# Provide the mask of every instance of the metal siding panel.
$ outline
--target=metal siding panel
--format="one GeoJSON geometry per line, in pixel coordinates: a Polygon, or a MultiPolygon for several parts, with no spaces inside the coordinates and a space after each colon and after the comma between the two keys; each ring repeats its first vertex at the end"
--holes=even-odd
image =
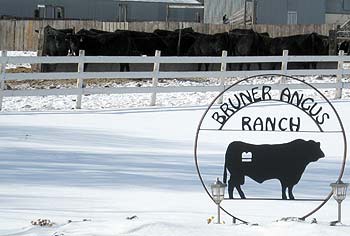
{"type": "Polygon", "coordinates": [[[350,0],[344,0],[344,10],[350,10],[350,0]]]}
{"type": "Polygon", "coordinates": [[[257,24],[286,24],[287,22],[287,0],[265,0],[263,1],[258,1],[257,4],[257,24]]]}
{"type": "Polygon", "coordinates": [[[297,4],[298,6],[297,1],[298,0],[287,0],[287,10],[290,11],[296,11],[297,9],[297,4]]]}
{"type": "Polygon", "coordinates": [[[156,21],[160,20],[165,21],[166,15],[166,4],[162,3],[150,3],[132,2],[128,2],[127,5],[128,11],[127,15],[128,21],[156,21]]]}
{"type": "MultiPolygon", "coordinates": [[[[55,4],[64,6],[65,12],[65,18],[70,19],[88,19],[97,20],[112,21],[117,19],[117,2],[110,0],[111,1],[81,0],[61,0],[59,1],[55,1],[55,4]]],[[[156,21],[165,20],[167,3],[143,2],[124,2],[132,8],[136,5],[138,5],[136,11],[129,14],[138,21],[156,21]]],[[[38,1],[36,0],[0,0],[0,15],[11,15],[21,17],[33,17],[35,8],[36,8],[38,1]]],[[[185,11],[178,14],[180,15],[175,18],[181,20],[191,20],[194,13],[185,11]]],[[[222,2],[228,0],[220,0],[222,2]]]]}
{"type": "Polygon", "coordinates": [[[307,0],[309,1],[301,0],[297,0],[297,9],[296,9],[298,16],[298,24],[324,24],[325,22],[325,0],[307,0]]]}
{"type": "Polygon", "coordinates": [[[12,1],[6,0],[0,0],[0,15],[4,15],[22,17],[33,17],[34,15],[34,8],[35,10],[37,4],[35,3],[38,1],[32,0],[10,0],[12,1]]]}
{"type": "Polygon", "coordinates": [[[208,23],[221,24],[222,22],[222,17],[223,17],[225,13],[229,19],[232,15],[237,11],[243,8],[244,6],[244,0],[234,0],[236,1],[228,0],[205,0],[204,3],[204,23],[208,23]]]}
{"type": "Polygon", "coordinates": [[[326,3],[326,13],[332,13],[339,14],[346,13],[350,13],[350,9],[345,8],[345,6],[349,6],[348,5],[349,0],[327,0],[326,3]],[[347,2],[342,2],[345,1],[347,2]]]}
{"type": "Polygon", "coordinates": [[[180,8],[182,9],[170,9],[169,14],[169,21],[181,21],[192,22],[196,22],[196,13],[201,14],[201,9],[186,9],[180,8]]]}

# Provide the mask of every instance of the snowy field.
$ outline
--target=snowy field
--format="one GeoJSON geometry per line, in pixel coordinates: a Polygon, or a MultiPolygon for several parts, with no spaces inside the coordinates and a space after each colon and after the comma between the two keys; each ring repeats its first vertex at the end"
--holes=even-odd
{"type": "MultiPolygon", "coordinates": [[[[296,216],[316,205],[312,202],[304,202],[300,204],[285,204],[280,201],[262,202],[237,203],[235,207],[241,218],[251,220],[258,225],[231,224],[231,218],[226,215],[221,216],[226,225],[207,224],[207,219],[216,214],[216,207],[203,190],[195,170],[193,158],[193,144],[196,127],[204,109],[200,107],[189,107],[185,108],[154,108],[94,111],[30,112],[3,112],[0,117],[0,174],[1,178],[0,189],[0,235],[148,235],[282,235],[350,235],[350,203],[346,200],[343,204],[343,226],[335,227],[328,226],[329,222],[336,219],[336,205],[333,198],[318,212],[305,222],[276,221],[283,217],[296,216]],[[50,227],[31,226],[31,220],[48,219],[55,224],[50,227]],[[310,224],[312,218],[316,218],[319,224],[310,224]],[[132,221],[126,218],[136,216],[132,221]]],[[[338,101],[334,104],[341,114],[348,132],[350,123],[349,112],[350,101],[338,101]]],[[[203,163],[202,167],[219,176],[215,165],[203,163]]],[[[331,167],[325,172],[336,172],[337,168],[331,167]]],[[[328,142],[334,146],[340,146],[331,139],[328,142]]],[[[213,140],[214,149],[221,142],[213,140]]],[[[310,180],[316,182],[322,174],[310,180]]],[[[212,181],[208,177],[205,184],[209,185],[212,181]]],[[[349,182],[347,170],[344,180],[349,182]]]]}
{"type": "MultiPolygon", "coordinates": [[[[333,198],[319,211],[303,222],[295,220],[282,221],[282,217],[299,217],[315,208],[320,202],[276,201],[224,201],[223,206],[238,217],[247,220],[251,224],[232,224],[232,218],[222,213],[223,224],[208,224],[208,219],[216,214],[216,206],[203,190],[196,171],[193,157],[194,139],[199,120],[215,93],[183,93],[158,96],[156,107],[147,107],[150,95],[124,95],[120,97],[104,95],[84,96],[83,109],[79,111],[73,110],[76,96],[59,96],[4,99],[4,111],[0,116],[0,236],[151,236],[256,235],[294,235],[350,236],[350,209],[349,198],[343,202],[343,226],[329,227],[329,222],[337,219],[336,203],[333,198]],[[49,219],[51,224],[46,226],[32,225],[39,219],[49,219]],[[318,223],[311,223],[314,217],[318,223]]],[[[321,136],[305,135],[305,139],[321,139],[326,158],[319,163],[319,167],[311,163],[295,191],[296,197],[325,197],[330,191],[329,183],[336,180],[340,165],[343,147],[337,134],[321,136]]],[[[219,137],[207,137],[200,140],[201,150],[208,150],[200,154],[200,168],[207,187],[218,177],[222,178],[222,141],[219,137]]],[[[257,184],[248,179],[243,188],[248,197],[253,196],[280,197],[279,186],[275,181],[257,184]]],[[[347,134],[350,130],[350,101],[346,98],[333,102],[343,121],[347,134]]],[[[268,116],[272,109],[274,114],[283,113],[291,107],[287,105],[273,106],[269,109],[263,104],[253,108],[260,116],[268,116]]],[[[270,135],[268,140],[275,144],[281,141],[280,135],[270,135]]],[[[349,172],[347,168],[343,180],[350,183],[349,172]]],[[[263,135],[250,136],[262,143],[263,135]]],[[[324,91],[330,98],[334,91],[324,91]]],[[[317,81],[321,80],[316,77],[309,80],[317,81]]],[[[335,125],[330,130],[339,128],[335,125]]]]}

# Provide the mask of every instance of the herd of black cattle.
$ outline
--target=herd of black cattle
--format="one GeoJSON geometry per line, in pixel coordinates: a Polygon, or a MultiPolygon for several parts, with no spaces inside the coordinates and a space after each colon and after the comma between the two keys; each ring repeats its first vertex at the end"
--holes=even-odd
{"type": "MultiPolygon", "coordinates": [[[[267,56],[282,55],[283,50],[289,50],[289,55],[329,55],[329,43],[328,36],[320,35],[316,33],[288,36],[286,37],[271,37],[266,33],[258,33],[250,29],[234,29],[228,32],[214,34],[212,35],[204,34],[193,31],[191,27],[180,30],[170,31],[157,29],[152,33],[123,30],[118,30],[114,32],[109,32],[93,29],[88,30],[83,29],[75,33],[72,29],[55,29],[47,25],[44,30],[44,36],[43,55],[52,56],[79,55],[79,50],[85,50],[85,55],[90,56],[134,56],[141,55],[154,56],[156,50],[160,50],[163,56],[221,56],[222,51],[226,50],[229,56],[267,56]]],[[[347,54],[349,47],[347,42],[341,44],[339,49],[344,50],[347,54]]],[[[120,71],[129,70],[128,64],[121,64],[120,71]]],[[[239,69],[243,69],[241,64],[239,69]]],[[[208,64],[205,69],[208,70],[208,64]]]]}

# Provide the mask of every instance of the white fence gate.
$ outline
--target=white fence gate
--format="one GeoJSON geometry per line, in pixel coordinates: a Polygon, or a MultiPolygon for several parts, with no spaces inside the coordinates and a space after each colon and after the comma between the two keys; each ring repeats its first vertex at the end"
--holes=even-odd
{"type": "MultiPolygon", "coordinates": [[[[341,97],[343,88],[350,88],[350,82],[342,82],[342,78],[350,74],[350,69],[344,69],[343,63],[350,60],[341,50],[338,56],[292,56],[288,55],[288,51],[284,51],[282,56],[261,56],[227,57],[227,52],[224,50],[221,57],[161,57],[159,51],[152,57],[98,56],[84,56],[84,51],[80,51],[80,55],[76,57],[72,56],[48,57],[32,57],[22,56],[8,57],[6,51],[2,51],[0,59],[0,71],[1,75],[0,94],[0,110],[2,106],[3,97],[16,96],[34,96],[57,95],[77,95],[76,106],[77,109],[81,108],[82,99],[82,95],[87,94],[112,94],[135,93],[151,93],[150,105],[156,105],[156,93],[185,92],[220,92],[225,89],[225,78],[240,77],[269,74],[281,74],[295,76],[322,75],[334,75],[338,77],[335,83],[314,83],[313,86],[320,89],[336,89],[336,99],[341,97]],[[65,79],[77,79],[77,88],[44,89],[14,90],[5,90],[5,81],[42,80],[62,80],[65,79]],[[78,64],[78,68],[77,72],[23,73],[6,73],[5,69],[7,64],[22,64],[20,63],[39,64],[44,64],[74,63],[78,64]],[[84,72],[84,63],[146,63],[155,65],[153,71],[121,72],[84,72]],[[133,87],[111,88],[85,88],[84,83],[84,79],[101,79],[118,78],[139,79],[148,78],[152,79],[152,87],[133,87]],[[162,79],[182,78],[219,78],[219,85],[206,86],[158,87],[158,79],[162,79]],[[159,66],[164,63],[186,64],[189,63],[217,63],[221,64],[221,71],[160,71],[159,66]],[[281,70],[255,70],[227,71],[225,66],[229,63],[271,63],[282,63],[281,70]],[[289,62],[336,62],[339,67],[332,69],[286,69],[289,62]]],[[[288,87],[304,89],[307,85],[299,84],[293,84],[288,87]]],[[[272,85],[272,89],[280,89],[283,85],[281,83],[272,85]]],[[[247,87],[243,85],[236,87],[237,90],[243,90],[247,87]]]]}

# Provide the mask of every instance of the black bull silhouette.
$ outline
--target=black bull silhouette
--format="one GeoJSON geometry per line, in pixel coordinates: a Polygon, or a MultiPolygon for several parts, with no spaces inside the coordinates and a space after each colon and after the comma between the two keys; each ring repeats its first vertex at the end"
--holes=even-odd
{"type": "Polygon", "coordinates": [[[306,167],[310,162],[314,162],[324,157],[324,154],[320,148],[320,143],[312,140],[306,141],[301,139],[297,139],[288,143],[268,145],[270,144],[257,145],[236,141],[229,144],[225,156],[225,163],[223,179],[224,183],[226,183],[227,177],[227,170],[231,173],[228,183],[228,188],[229,198],[233,199],[233,191],[235,187],[243,200],[245,196],[240,186],[244,184],[245,176],[248,176],[257,182],[260,183],[270,179],[277,179],[280,181],[282,188],[282,199],[287,199],[286,190],[288,188],[289,199],[294,199],[292,191],[294,186],[298,183],[306,167]]]}

